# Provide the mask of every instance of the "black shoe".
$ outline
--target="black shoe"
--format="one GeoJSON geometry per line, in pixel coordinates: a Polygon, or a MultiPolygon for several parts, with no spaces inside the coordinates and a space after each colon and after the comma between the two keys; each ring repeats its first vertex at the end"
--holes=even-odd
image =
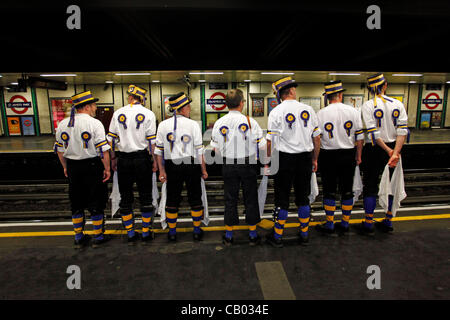
{"type": "Polygon", "coordinates": [[[299,231],[298,238],[298,242],[300,245],[307,246],[309,243],[309,235],[303,236],[305,235],[302,235],[299,231]]]}
{"type": "Polygon", "coordinates": [[[392,233],[394,230],[392,226],[389,226],[384,223],[384,221],[380,221],[382,222],[375,222],[375,227],[379,230],[386,233],[392,233]]]}
{"type": "Polygon", "coordinates": [[[280,239],[276,239],[274,236],[274,232],[273,230],[270,234],[266,235],[266,242],[273,246],[274,247],[278,248],[282,248],[283,247],[283,243],[281,237],[280,239]]]}
{"type": "Polygon", "coordinates": [[[111,240],[111,236],[108,234],[103,234],[103,238],[102,239],[98,239],[94,238],[92,241],[92,246],[95,247],[96,247],[111,240]]]}
{"type": "Polygon", "coordinates": [[[168,238],[169,242],[175,242],[177,241],[177,237],[176,233],[174,234],[172,234],[168,233],[168,238]]]}
{"type": "Polygon", "coordinates": [[[374,234],[374,229],[373,227],[369,228],[364,226],[364,222],[360,222],[362,223],[355,225],[355,227],[354,227],[359,234],[364,235],[373,236],[374,234]]]}
{"type": "Polygon", "coordinates": [[[155,239],[155,237],[154,232],[150,231],[148,236],[144,236],[146,237],[142,236],[141,238],[142,242],[147,243],[155,239]]]}
{"type": "Polygon", "coordinates": [[[222,237],[222,242],[224,245],[229,247],[230,246],[233,244],[233,240],[231,237],[231,239],[226,237],[224,234],[222,237]]]}
{"type": "Polygon", "coordinates": [[[129,236],[127,240],[127,241],[129,245],[134,245],[139,239],[140,241],[140,234],[137,232],[135,232],[134,236],[130,238],[129,236]]]}
{"type": "Polygon", "coordinates": [[[199,233],[193,233],[193,239],[196,241],[200,241],[202,240],[204,235],[204,232],[201,228],[199,233]]]}
{"type": "Polygon", "coordinates": [[[334,234],[335,231],[333,227],[333,229],[326,227],[326,223],[322,224],[320,224],[315,226],[315,229],[319,232],[323,234],[330,235],[334,234]]]}
{"type": "Polygon", "coordinates": [[[261,238],[258,234],[256,237],[249,237],[249,242],[250,246],[255,246],[260,244],[261,242],[261,238]]]}
{"type": "Polygon", "coordinates": [[[84,234],[82,238],[80,240],[76,240],[75,239],[74,244],[77,248],[81,248],[87,245],[89,242],[91,238],[88,234],[84,234]]]}
{"type": "Polygon", "coordinates": [[[349,227],[346,227],[342,226],[341,222],[336,222],[334,225],[336,232],[340,233],[341,234],[348,234],[349,230],[349,227]]]}

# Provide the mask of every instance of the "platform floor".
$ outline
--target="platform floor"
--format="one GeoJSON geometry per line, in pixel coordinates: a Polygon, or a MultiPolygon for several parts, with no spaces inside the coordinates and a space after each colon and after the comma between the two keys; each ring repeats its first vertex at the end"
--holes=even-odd
{"type": "MultiPolygon", "coordinates": [[[[25,153],[48,152],[53,152],[53,147],[55,140],[53,135],[46,135],[45,136],[33,137],[0,137],[0,153],[25,153]]],[[[411,130],[411,137],[410,144],[450,144],[450,129],[431,129],[427,130],[411,130]]],[[[205,145],[208,146],[210,141],[204,141],[205,145]]]]}
{"type": "MultiPolygon", "coordinates": [[[[226,248],[221,241],[223,231],[207,230],[202,242],[193,242],[190,228],[179,230],[177,243],[168,243],[165,232],[159,230],[153,243],[127,246],[125,234],[116,232],[113,239],[99,248],[86,247],[81,250],[73,248],[73,236],[27,236],[9,233],[12,229],[1,228],[0,247],[0,299],[126,299],[195,300],[198,305],[203,300],[244,300],[353,299],[450,299],[450,215],[442,212],[405,213],[394,221],[395,233],[385,234],[377,231],[373,237],[364,236],[353,231],[347,236],[323,236],[314,229],[316,222],[311,225],[309,246],[299,246],[296,241],[298,226],[292,219],[285,227],[285,248],[274,248],[265,243],[251,248],[247,241],[248,230],[235,231],[235,245],[226,248]],[[77,265],[81,271],[81,289],[68,290],[66,284],[69,275],[66,271],[70,265],[77,265]],[[367,272],[368,267],[374,265],[380,268],[380,289],[368,290],[367,279],[373,274],[367,272]]],[[[166,310],[168,316],[179,316],[180,310],[166,310]]],[[[258,233],[263,236],[269,232],[269,228],[258,227],[258,233]]],[[[47,231],[61,228],[44,227],[47,231]]],[[[362,221],[353,219],[353,226],[362,221]]],[[[36,231],[40,229],[35,227],[27,230],[36,231]]],[[[16,231],[27,232],[24,228],[16,231]]]]}

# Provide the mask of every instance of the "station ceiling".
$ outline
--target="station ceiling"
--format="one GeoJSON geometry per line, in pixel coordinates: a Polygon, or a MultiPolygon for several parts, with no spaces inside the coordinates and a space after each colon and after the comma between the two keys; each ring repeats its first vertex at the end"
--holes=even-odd
{"type": "MultiPolygon", "coordinates": [[[[63,72],[107,72],[112,70],[153,71],[152,77],[162,70],[161,81],[173,76],[164,70],[288,70],[314,71],[309,81],[327,80],[317,70],[348,70],[396,72],[450,73],[450,56],[446,48],[450,33],[450,12],[447,1],[423,0],[375,1],[380,9],[380,29],[369,29],[366,24],[370,16],[367,11],[373,0],[344,1],[326,0],[315,1],[205,0],[83,0],[75,1],[81,9],[80,29],[69,30],[67,26],[69,1],[17,0],[0,2],[0,42],[2,46],[0,73],[63,72]]],[[[261,76],[255,71],[256,80],[261,76]]],[[[86,76],[85,82],[92,81],[86,76]]]]}

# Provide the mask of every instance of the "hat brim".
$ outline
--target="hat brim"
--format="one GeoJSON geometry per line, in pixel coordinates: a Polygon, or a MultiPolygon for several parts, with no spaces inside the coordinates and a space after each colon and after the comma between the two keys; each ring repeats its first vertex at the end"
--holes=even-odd
{"type": "Polygon", "coordinates": [[[86,101],[84,101],[76,106],[74,107],[77,109],[85,106],[86,105],[93,103],[95,103],[100,100],[98,98],[94,98],[86,101]]]}
{"type": "MultiPolygon", "coordinates": [[[[336,94],[337,93],[346,91],[346,89],[341,89],[332,93],[330,94],[336,94]]],[[[325,92],[324,91],[323,96],[328,95],[331,93],[327,93],[325,92]]]]}

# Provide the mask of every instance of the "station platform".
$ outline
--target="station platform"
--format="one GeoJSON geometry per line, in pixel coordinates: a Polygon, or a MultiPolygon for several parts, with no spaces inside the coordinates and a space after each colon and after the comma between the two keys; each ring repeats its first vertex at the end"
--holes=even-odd
{"type": "MultiPolygon", "coordinates": [[[[53,135],[44,135],[46,136],[32,137],[0,137],[0,153],[52,153],[55,140],[53,135]]],[[[450,129],[431,129],[427,130],[411,130],[411,135],[410,144],[450,144],[450,129]]],[[[204,142],[205,146],[209,145],[209,140],[204,142]]]]}
{"type": "MultiPolygon", "coordinates": [[[[450,298],[449,255],[448,244],[450,240],[450,208],[410,209],[399,212],[394,219],[394,233],[386,234],[377,230],[373,236],[365,236],[357,233],[352,227],[361,222],[361,216],[355,215],[351,220],[351,233],[345,236],[325,236],[317,232],[314,226],[324,220],[316,215],[310,225],[310,241],[308,247],[297,244],[298,219],[289,217],[285,228],[283,248],[275,248],[265,243],[251,248],[248,243],[248,231],[244,224],[234,231],[235,243],[230,247],[223,245],[221,239],[224,228],[220,221],[205,227],[204,241],[194,242],[191,234],[192,228],[190,223],[179,223],[177,243],[168,243],[165,231],[155,227],[155,240],[149,244],[138,243],[132,246],[127,245],[125,232],[115,225],[107,224],[107,232],[113,236],[112,240],[97,248],[87,246],[81,249],[74,249],[72,226],[42,224],[30,226],[14,224],[0,226],[1,299],[124,299],[185,300],[194,301],[198,307],[204,301],[217,300],[267,300],[378,299],[423,299],[444,300],[450,298]],[[81,289],[68,290],[66,284],[69,275],[66,271],[71,264],[80,267],[81,289]],[[367,271],[369,266],[379,266],[381,280],[379,289],[368,289],[367,282],[372,273],[367,271]]],[[[262,236],[270,232],[271,222],[264,219],[256,231],[262,236]]],[[[164,311],[166,316],[180,318],[182,310],[178,307],[164,311]]],[[[375,213],[375,219],[379,221],[383,214],[375,213]]],[[[86,224],[86,230],[91,231],[92,225],[86,224]]]]}

